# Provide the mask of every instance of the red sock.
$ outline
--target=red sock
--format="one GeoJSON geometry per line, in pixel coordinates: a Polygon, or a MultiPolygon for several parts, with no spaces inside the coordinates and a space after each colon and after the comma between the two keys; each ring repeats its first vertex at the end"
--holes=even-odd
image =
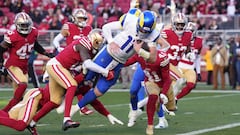
{"type": "Polygon", "coordinates": [[[83,97],[82,94],[78,94],[77,97],[77,98],[79,102],[82,98],[83,97]]]}
{"type": "Polygon", "coordinates": [[[70,112],[72,104],[73,98],[75,94],[77,87],[75,86],[71,86],[73,87],[69,87],[66,91],[65,100],[65,106],[64,117],[70,117],[70,112]]]}
{"type": "Polygon", "coordinates": [[[18,86],[14,93],[14,94],[13,98],[9,101],[8,105],[6,105],[4,109],[2,110],[6,112],[7,112],[15,105],[19,102],[20,102],[27,87],[27,84],[25,83],[21,83],[19,84],[18,85],[18,86]]]}
{"type": "Polygon", "coordinates": [[[8,113],[2,110],[0,110],[0,117],[9,117],[8,113]]]}
{"type": "Polygon", "coordinates": [[[28,125],[24,122],[22,121],[24,120],[18,120],[12,119],[8,117],[0,117],[0,125],[3,125],[14,129],[19,131],[23,131],[27,126],[28,125]]]}
{"type": "Polygon", "coordinates": [[[177,99],[179,99],[185,96],[189,93],[191,92],[191,91],[195,86],[195,84],[190,82],[187,82],[186,86],[183,88],[181,92],[177,95],[177,99]]]}
{"type": "Polygon", "coordinates": [[[101,114],[107,117],[107,115],[111,114],[109,112],[104,106],[97,98],[95,101],[94,99],[94,101],[90,103],[93,108],[101,114]]]}
{"type": "Polygon", "coordinates": [[[34,121],[36,122],[43,117],[48,113],[55,108],[56,108],[60,105],[58,105],[50,101],[45,104],[43,106],[37,113],[33,118],[34,121]]]}
{"type": "Polygon", "coordinates": [[[158,98],[158,97],[159,96],[155,95],[152,94],[148,96],[149,98],[148,97],[147,108],[147,113],[148,121],[148,125],[153,125],[154,114],[156,110],[156,105],[158,98]]]}

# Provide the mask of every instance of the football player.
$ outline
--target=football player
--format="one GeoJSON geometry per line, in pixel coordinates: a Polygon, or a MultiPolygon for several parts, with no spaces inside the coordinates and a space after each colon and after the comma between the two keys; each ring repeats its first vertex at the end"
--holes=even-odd
{"type": "Polygon", "coordinates": [[[174,87],[174,89],[177,87],[179,87],[185,84],[185,79],[182,74],[178,69],[177,66],[179,61],[182,56],[187,50],[188,46],[190,46],[191,42],[192,33],[188,31],[185,31],[188,21],[186,16],[182,13],[177,13],[172,17],[171,24],[171,28],[166,29],[162,31],[161,35],[169,42],[170,46],[170,47],[167,51],[168,57],[170,61],[170,73],[171,77],[176,83],[174,87]]]}
{"type": "Polygon", "coordinates": [[[200,69],[200,54],[202,47],[202,43],[203,39],[195,34],[197,34],[197,27],[196,23],[190,22],[189,22],[187,26],[186,31],[190,31],[193,33],[191,41],[191,43],[188,50],[181,58],[179,64],[178,62],[178,66],[183,74],[184,78],[186,78],[186,84],[180,91],[180,93],[176,93],[176,100],[178,100],[190,93],[193,88],[195,88],[196,82],[201,80],[200,69]],[[194,68],[196,68],[196,73],[194,69],[194,68]]]}
{"type": "MultiPolygon", "coordinates": [[[[31,121],[33,117],[41,107],[45,104],[50,100],[49,90],[49,86],[48,84],[43,88],[36,88],[28,90],[28,91],[24,96],[23,100],[16,105],[12,108],[11,108],[9,112],[5,112],[0,110],[0,124],[14,129],[20,131],[22,131],[27,128],[30,132],[33,135],[39,135],[36,128],[36,122],[31,121]]],[[[99,113],[108,118],[108,119],[111,124],[115,124],[115,123],[123,125],[123,122],[118,119],[111,114],[104,106],[100,101],[96,99],[91,104],[95,110],[97,110],[99,113]]],[[[75,93],[76,95],[80,94],[83,95],[90,89],[88,85],[83,85],[79,82],[79,86],[77,92],[75,93]]],[[[80,79],[79,77],[75,77],[76,80],[80,81],[84,78],[80,79]]]]}
{"type": "Polygon", "coordinates": [[[71,121],[70,112],[74,95],[77,87],[77,82],[73,78],[70,72],[70,68],[74,65],[78,65],[80,63],[86,66],[85,68],[93,71],[103,75],[108,80],[110,80],[114,77],[113,72],[103,68],[99,66],[91,61],[92,57],[96,54],[93,53],[101,46],[103,42],[103,38],[101,35],[101,30],[97,29],[93,29],[87,37],[82,37],[76,40],[69,45],[56,56],[56,57],[49,60],[46,66],[46,69],[49,75],[50,98],[50,101],[46,104],[43,107],[40,111],[39,117],[42,117],[54,108],[58,107],[61,103],[65,92],[66,92],[65,97],[65,104],[63,124],[62,128],[65,132],[68,128],[73,128],[78,127],[81,123],[71,121]]]}
{"type": "MultiPolygon", "coordinates": [[[[88,17],[87,12],[82,8],[78,9],[75,9],[72,14],[73,18],[73,24],[72,22],[68,22],[64,24],[62,28],[60,33],[53,39],[53,44],[57,51],[57,53],[61,52],[64,48],[64,46],[61,46],[61,41],[64,39],[66,39],[66,45],[68,45],[73,41],[83,36],[87,36],[92,29],[93,28],[89,25],[87,25],[88,17]]],[[[86,115],[92,114],[94,112],[86,107],[84,107],[79,111],[82,113],[86,115]]],[[[79,101],[82,97],[82,94],[77,96],[77,97],[79,101]]],[[[61,105],[57,110],[60,110],[64,108],[65,107],[61,105]]]]}
{"type": "Polygon", "coordinates": [[[145,86],[148,96],[147,109],[148,125],[146,129],[146,134],[149,135],[153,135],[153,124],[154,114],[156,110],[158,104],[158,100],[160,97],[162,104],[167,104],[169,100],[174,100],[174,98],[170,99],[168,99],[167,94],[169,92],[173,92],[168,90],[171,89],[171,81],[169,71],[169,65],[168,63],[169,61],[165,52],[158,50],[154,60],[152,61],[144,60],[144,58],[138,55],[133,56],[129,59],[128,60],[125,65],[134,64],[132,63],[139,62],[144,72],[145,76],[145,86]],[[161,63],[165,63],[164,65],[161,63]]]}
{"type": "MultiPolygon", "coordinates": [[[[115,75],[113,80],[107,82],[106,77],[100,76],[95,87],[90,90],[83,98],[78,104],[80,109],[87,104],[98,97],[102,96],[106,92],[107,92],[110,87],[115,84],[119,76],[119,72],[128,58],[132,56],[135,52],[146,59],[151,60],[154,55],[156,49],[156,45],[152,44],[148,47],[150,51],[146,51],[145,49],[141,48],[142,44],[139,43],[139,39],[143,40],[144,42],[149,43],[155,42],[158,38],[160,33],[155,28],[156,22],[156,18],[155,14],[151,11],[147,10],[143,12],[136,8],[132,8],[122,17],[121,17],[119,21],[112,22],[104,25],[103,28],[103,32],[108,43],[105,47],[101,49],[94,59],[94,62],[103,67],[110,70],[114,70],[115,75]],[[112,33],[113,30],[118,30],[120,31],[113,39],[112,33]]],[[[86,76],[86,80],[90,79],[98,74],[90,71],[86,76]]]]}
{"type": "Polygon", "coordinates": [[[16,14],[14,21],[15,27],[16,25],[16,30],[10,31],[7,32],[4,36],[4,40],[0,45],[0,65],[2,69],[4,60],[3,58],[3,54],[6,50],[9,54],[9,57],[5,62],[4,66],[7,70],[9,75],[13,81],[13,85],[14,93],[13,97],[8,104],[4,107],[3,111],[7,112],[11,108],[15,105],[21,100],[24,93],[27,87],[28,79],[28,63],[29,57],[33,50],[35,50],[39,53],[45,55],[49,57],[53,57],[53,53],[48,53],[39,43],[37,40],[38,36],[38,30],[34,27],[33,26],[33,22],[29,15],[24,12],[19,12],[21,13],[16,14]]]}

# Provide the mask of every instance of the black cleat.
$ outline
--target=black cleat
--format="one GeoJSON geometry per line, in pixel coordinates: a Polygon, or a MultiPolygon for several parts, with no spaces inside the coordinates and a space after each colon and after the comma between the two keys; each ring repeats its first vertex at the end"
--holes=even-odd
{"type": "Polygon", "coordinates": [[[37,131],[36,127],[34,126],[35,127],[27,126],[28,131],[32,134],[30,135],[39,135],[39,133],[37,131]]]}
{"type": "Polygon", "coordinates": [[[63,122],[62,130],[66,131],[68,128],[74,128],[79,127],[80,123],[79,122],[75,122],[71,120],[67,120],[64,124],[63,122]]]}

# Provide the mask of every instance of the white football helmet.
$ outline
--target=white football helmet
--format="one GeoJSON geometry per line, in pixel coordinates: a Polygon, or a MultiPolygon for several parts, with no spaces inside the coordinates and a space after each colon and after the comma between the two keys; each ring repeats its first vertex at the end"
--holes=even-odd
{"type": "Polygon", "coordinates": [[[16,26],[16,29],[19,33],[24,34],[29,34],[31,32],[33,25],[33,24],[32,20],[28,14],[24,12],[22,12],[18,13],[15,17],[14,22],[16,26]]]}
{"type": "Polygon", "coordinates": [[[196,37],[197,31],[197,24],[193,22],[188,22],[186,29],[186,31],[191,31],[192,32],[192,36],[193,38],[196,37]]]}
{"type": "Polygon", "coordinates": [[[81,9],[76,9],[73,13],[73,15],[74,23],[78,25],[78,26],[83,28],[84,27],[88,24],[87,23],[88,18],[87,13],[84,9],[80,8],[81,9]]]}
{"type": "Polygon", "coordinates": [[[184,31],[187,25],[188,21],[187,17],[182,13],[178,13],[172,17],[172,27],[175,32],[179,35],[183,34],[184,31]]]}
{"type": "Polygon", "coordinates": [[[95,29],[94,29],[91,31],[90,32],[88,35],[88,37],[92,44],[92,47],[97,50],[102,47],[102,46],[104,42],[104,37],[102,35],[102,30],[97,28],[95,29]]]}

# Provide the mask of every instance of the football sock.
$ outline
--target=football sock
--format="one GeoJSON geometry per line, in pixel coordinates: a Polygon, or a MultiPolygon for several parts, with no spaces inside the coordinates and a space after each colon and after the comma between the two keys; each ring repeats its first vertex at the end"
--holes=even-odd
{"type": "Polygon", "coordinates": [[[107,115],[111,114],[109,112],[104,106],[97,98],[96,100],[95,100],[92,102],[91,103],[92,107],[101,114],[107,117],[107,115]]]}
{"type": "Polygon", "coordinates": [[[164,117],[164,112],[162,107],[162,103],[159,108],[158,115],[158,117],[164,117]]]}
{"type": "Polygon", "coordinates": [[[38,120],[45,116],[47,114],[52,110],[55,108],[57,108],[59,105],[50,101],[45,104],[44,105],[37,113],[33,118],[34,121],[37,122],[38,122],[38,120]]]}
{"type": "Polygon", "coordinates": [[[12,99],[10,101],[6,107],[5,105],[5,109],[4,107],[3,111],[7,112],[15,105],[21,100],[25,91],[27,87],[27,84],[25,83],[20,83],[16,89],[14,93],[14,95],[12,99]]]}
{"type": "Polygon", "coordinates": [[[97,98],[96,94],[95,94],[93,89],[91,89],[91,90],[87,92],[84,96],[78,103],[79,108],[81,108],[88,104],[89,103],[90,103],[97,98]]]}
{"type": "Polygon", "coordinates": [[[69,87],[66,91],[65,100],[65,104],[64,117],[70,117],[70,113],[72,105],[72,103],[77,87],[75,86],[71,86],[73,87],[69,87]]]}
{"type": "Polygon", "coordinates": [[[156,105],[158,98],[158,96],[156,95],[151,94],[150,96],[149,94],[149,97],[147,105],[147,113],[148,121],[148,125],[153,125],[153,122],[154,114],[156,110],[156,105]]]}
{"type": "Polygon", "coordinates": [[[132,110],[137,110],[138,109],[137,105],[138,101],[138,96],[136,95],[131,95],[130,97],[131,107],[132,105],[132,110]]]}
{"type": "Polygon", "coordinates": [[[12,128],[16,130],[21,131],[26,130],[24,129],[28,126],[27,125],[23,120],[18,120],[12,119],[8,117],[0,117],[0,125],[2,125],[12,128]]]}
{"type": "Polygon", "coordinates": [[[177,99],[179,99],[185,96],[189,93],[191,92],[191,91],[195,86],[195,84],[190,82],[187,82],[186,86],[183,88],[181,92],[177,95],[177,99]]]}
{"type": "Polygon", "coordinates": [[[140,108],[146,105],[148,101],[148,97],[147,97],[142,100],[138,102],[138,108],[140,108]]]}

